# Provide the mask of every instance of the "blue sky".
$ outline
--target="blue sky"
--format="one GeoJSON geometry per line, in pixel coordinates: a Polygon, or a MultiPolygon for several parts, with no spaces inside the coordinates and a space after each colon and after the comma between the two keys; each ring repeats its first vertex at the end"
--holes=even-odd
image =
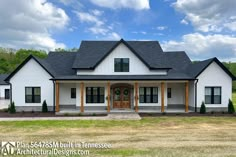
{"type": "Polygon", "coordinates": [[[184,15],[175,11],[172,6],[173,1],[159,1],[157,0],[149,1],[149,9],[135,9],[123,7],[119,8],[111,8],[98,6],[92,3],[87,0],[80,0],[77,8],[76,8],[68,2],[69,4],[58,1],[52,1],[51,2],[60,7],[64,9],[67,14],[70,18],[70,28],[64,31],[59,34],[55,34],[56,39],[60,42],[65,43],[67,47],[78,47],[81,40],[118,40],[119,38],[123,38],[126,40],[150,40],[167,41],[171,39],[174,40],[180,40],[182,34],[189,33],[193,31],[193,27],[189,25],[184,25],[180,23],[184,16],[184,15]],[[86,13],[92,16],[94,16],[99,20],[104,22],[104,26],[99,27],[109,31],[105,33],[96,33],[89,30],[89,28],[97,27],[98,30],[99,28],[95,23],[83,20],[76,15],[75,11],[82,13],[86,13]],[[100,16],[93,14],[93,10],[94,11],[100,12],[100,16]],[[109,36],[109,33],[115,33],[119,36],[109,36]]]}
{"type": "Polygon", "coordinates": [[[182,50],[187,52],[191,59],[205,59],[213,57],[217,57],[221,60],[226,61],[236,61],[236,0],[230,0],[225,1],[219,0],[120,0],[27,0],[21,1],[9,0],[5,1],[0,1],[0,47],[15,48],[15,49],[24,48],[42,49],[48,51],[53,50],[58,47],[68,49],[68,48],[79,47],[81,40],[118,40],[122,38],[126,40],[158,40],[165,51],[169,51],[182,50]]]}

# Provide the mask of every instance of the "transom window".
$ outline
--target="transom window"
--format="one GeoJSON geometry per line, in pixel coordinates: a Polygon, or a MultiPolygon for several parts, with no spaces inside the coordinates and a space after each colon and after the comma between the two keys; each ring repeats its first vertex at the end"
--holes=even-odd
{"type": "Polygon", "coordinates": [[[205,87],[205,104],[221,104],[221,87],[205,87]]]}
{"type": "Polygon", "coordinates": [[[104,103],[104,87],[86,87],[86,103],[104,103]]]}
{"type": "Polygon", "coordinates": [[[25,87],[25,102],[28,103],[41,103],[41,88],[39,87],[25,87]]]}
{"type": "Polygon", "coordinates": [[[114,61],[114,68],[115,72],[129,72],[129,58],[115,58],[114,61]]]}
{"type": "Polygon", "coordinates": [[[158,87],[140,87],[139,90],[139,102],[142,103],[158,103],[158,87]]]}

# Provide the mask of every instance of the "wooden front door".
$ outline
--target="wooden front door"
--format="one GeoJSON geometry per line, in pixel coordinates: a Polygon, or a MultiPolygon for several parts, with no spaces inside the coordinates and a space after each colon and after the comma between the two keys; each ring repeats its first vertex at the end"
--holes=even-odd
{"type": "Polygon", "coordinates": [[[122,87],[115,87],[113,90],[113,108],[130,108],[130,88],[128,87],[124,87],[120,86],[122,87]]]}

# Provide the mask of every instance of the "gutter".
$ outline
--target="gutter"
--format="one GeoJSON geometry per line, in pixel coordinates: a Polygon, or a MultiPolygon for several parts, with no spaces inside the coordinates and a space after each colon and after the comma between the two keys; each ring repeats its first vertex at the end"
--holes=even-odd
{"type": "Polygon", "coordinates": [[[194,85],[195,87],[195,112],[197,112],[197,87],[198,79],[196,79],[196,81],[194,85]]]}

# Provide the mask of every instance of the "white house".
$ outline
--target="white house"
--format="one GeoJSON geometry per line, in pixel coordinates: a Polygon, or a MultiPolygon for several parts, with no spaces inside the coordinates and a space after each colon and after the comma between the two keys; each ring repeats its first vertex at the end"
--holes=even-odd
{"type": "Polygon", "coordinates": [[[41,111],[41,107],[44,100],[47,102],[49,109],[57,113],[64,112],[124,112],[128,111],[133,112],[191,112],[198,111],[202,102],[205,102],[208,111],[226,111],[229,98],[231,100],[232,82],[235,78],[224,66],[217,58],[210,59],[193,64],[185,52],[164,52],[157,41],[125,41],[122,39],[119,41],[82,41],[80,48],[77,52],[50,52],[45,60],[30,56],[5,79],[11,84],[12,95],[11,100],[15,102],[17,111],[41,111]]]}
{"type": "Polygon", "coordinates": [[[8,74],[0,74],[0,109],[2,109],[7,108],[10,102],[10,86],[7,82],[3,81],[7,78],[8,74]]]}

